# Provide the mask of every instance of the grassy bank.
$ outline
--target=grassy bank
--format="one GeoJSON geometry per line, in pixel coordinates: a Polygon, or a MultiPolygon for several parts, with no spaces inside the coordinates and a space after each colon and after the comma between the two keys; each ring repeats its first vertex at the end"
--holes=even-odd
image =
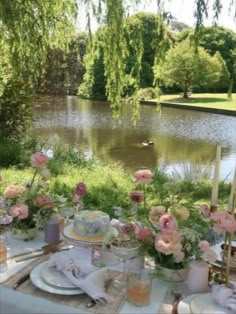
{"type": "MultiPolygon", "coordinates": [[[[142,190],[142,186],[136,186],[133,177],[128,174],[118,165],[105,166],[97,164],[81,167],[64,163],[64,167],[60,167],[60,171],[50,179],[49,184],[48,194],[53,197],[64,196],[67,200],[67,206],[72,206],[72,200],[74,187],[79,182],[84,182],[87,187],[87,192],[83,200],[86,209],[98,209],[107,212],[112,217],[114,217],[114,207],[120,207],[128,209],[132,206],[129,199],[129,193],[134,190],[142,190]]],[[[153,183],[147,186],[147,203],[150,207],[160,205],[167,207],[173,204],[181,204],[192,207],[194,205],[200,204],[204,202],[209,202],[211,194],[211,180],[205,179],[198,182],[193,182],[189,180],[178,180],[163,173],[157,169],[152,169],[155,174],[153,183]]],[[[10,168],[0,169],[4,179],[0,185],[0,194],[1,196],[6,186],[12,183],[17,184],[21,184],[25,183],[31,179],[33,174],[32,169],[27,168],[23,169],[10,168]]],[[[220,207],[225,208],[228,198],[230,190],[230,185],[221,182],[219,189],[219,201],[220,207]]],[[[52,169],[56,167],[51,163],[50,168],[52,169]]]]}
{"type": "Polygon", "coordinates": [[[192,105],[197,107],[201,107],[217,109],[231,110],[235,110],[236,112],[236,96],[235,92],[232,96],[232,100],[228,100],[226,94],[197,94],[193,93],[188,99],[185,99],[181,96],[177,94],[173,95],[161,95],[160,100],[162,102],[178,103],[182,105],[190,106],[192,105]]]}

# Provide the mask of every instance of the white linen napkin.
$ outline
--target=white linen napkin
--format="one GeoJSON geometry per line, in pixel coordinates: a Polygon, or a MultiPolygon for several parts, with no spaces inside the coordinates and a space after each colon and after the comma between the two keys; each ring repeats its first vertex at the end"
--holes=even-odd
{"type": "Polygon", "coordinates": [[[218,304],[222,306],[226,309],[231,311],[234,313],[236,313],[236,289],[234,288],[229,288],[224,285],[214,285],[212,289],[213,300],[218,304]]]}
{"type": "Polygon", "coordinates": [[[56,253],[51,256],[48,263],[48,267],[56,267],[57,270],[62,272],[74,285],[80,288],[95,300],[108,302],[109,303],[114,301],[114,298],[105,292],[105,282],[108,278],[107,268],[98,268],[91,264],[91,256],[92,250],[88,248],[73,248],[70,250],[56,253]]]}

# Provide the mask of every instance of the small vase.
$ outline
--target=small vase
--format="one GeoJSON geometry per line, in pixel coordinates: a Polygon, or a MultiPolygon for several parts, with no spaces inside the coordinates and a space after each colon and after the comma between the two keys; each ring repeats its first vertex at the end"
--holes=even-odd
{"type": "Polygon", "coordinates": [[[4,234],[0,234],[0,273],[5,272],[7,269],[7,236],[4,234]]]}
{"type": "Polygon", "coordinates": [[[161,278],[162,279],[166,281],[175,282],[182,282],[186,280],[188,273],[189,269],[188,268],[176,269],[165,268],[165,267],[158,265],[156,265],[156,269],[159,274],[160,274],[161,278]]]}
{"type": "Polygon", "coordinates": [[[22,229],[16,228],[12,228],[11,231],[12,236],[16,239],[18,240],[22,240],[27,241],[32,240],[37,236],[38,230],[37,228],[22,229]]]}

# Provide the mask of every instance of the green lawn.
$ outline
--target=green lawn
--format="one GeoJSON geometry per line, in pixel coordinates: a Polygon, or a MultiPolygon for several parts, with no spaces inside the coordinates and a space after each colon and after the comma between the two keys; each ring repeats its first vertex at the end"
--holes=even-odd
{"type": "Polygon", "coordinates": [[[161,95],[160,100],[161,102],[165,102],[180,103],[187,106],[189,105],[193,105],[199,107],[214,108],[228,110],[235,110],[236,112],[236,93],[233,94],[233,100],[229,101],[226,94],[196,94],[194,93],[187,99],[182,98],[181,96],[177,94],[173,95],[161,95]]]}

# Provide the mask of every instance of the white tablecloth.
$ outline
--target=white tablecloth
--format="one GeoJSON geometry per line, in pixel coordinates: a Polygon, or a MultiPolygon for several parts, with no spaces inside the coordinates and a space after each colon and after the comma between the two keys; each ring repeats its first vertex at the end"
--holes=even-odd
{"type": "MultiPolygon", "coordinates": [[[[27,294],[25,294],[19,291],[7,288],[1,285],[0,296],[0,314],[36,314],[40,313],[51,314],[71,314],[69,313],[85,314],[79,308],[75,308],[70,306],[60,305],[44,299],[27,294]]],[[[150,305],[145,307],[136,307],[126,301],[120,312],[122,314],[157,314],[161,303],[169,287],[169,283],[164,282],[154,279],[153,281],[153,285],[150,305]]],[[[25,242],[20,240],[16,240],[9,236],[8,248],[8,257],[23,251],[30,251],[37,249],[46,244],[43,239],[43,234],[39,234],[38,238],[32,241],[25,242]]],[[[0,284],[6,280],[11,276],[19,271],[33,260],[28,260],[23,262],[17,263],[13,261],[8,261],[8,270],[4,273],[0,273],[0,284]]],[[[88,311],[87,313],[92,313],[88,311]]]]}

